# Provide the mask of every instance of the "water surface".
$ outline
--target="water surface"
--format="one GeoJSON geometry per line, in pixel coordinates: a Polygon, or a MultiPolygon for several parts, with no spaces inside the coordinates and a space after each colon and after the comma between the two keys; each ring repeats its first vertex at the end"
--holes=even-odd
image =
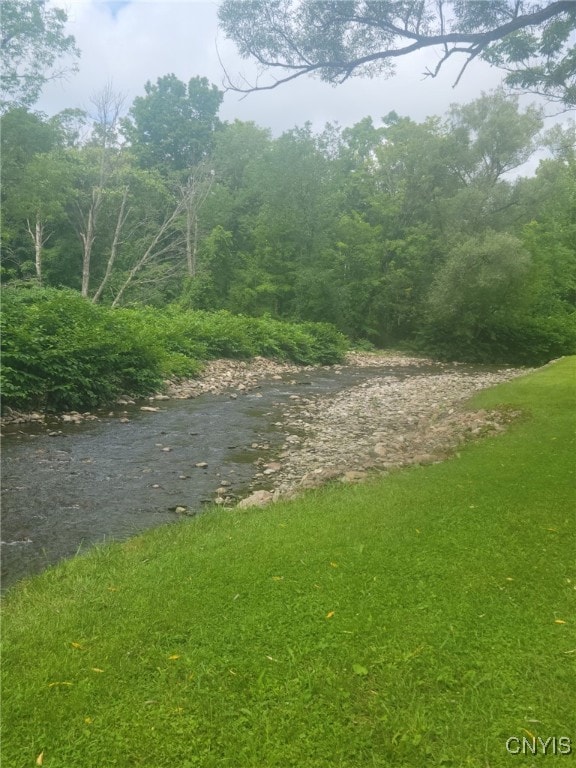
{"type": "Polygon", "coordinates": [[[287,433],[276,425],[293,395],[305,396],[331,393],[376,376],[403,377],[426,374],[422,368],[348,368],[340,369],[316,369],[262,384],[260,388],[232,400],[229,395],[202,395],[192,400],[155,401],[161,411],[153,413],[140,411],[141,403],[122,412],[99,414],[99,420],[73,424],[42,425],[38,424],[14,425],[4,428],[2,464],[2,588],[105,539],[125,539],[143,530],[179,519],[175,507],[186,507],[189,513],[200,512],[224,480],[236,496],[244,495],[258,468],[253,461],[277,452],[287,433]],[[251,447],[253,443],[270,445],[269,452],[251,447]],[[120,415],[129,417],[129,423],[120,423],[120,415]],[[205,461],[206,469],[194,466],[205,461]],[[48,431],[62,431],[51,437],[48,431]]]}

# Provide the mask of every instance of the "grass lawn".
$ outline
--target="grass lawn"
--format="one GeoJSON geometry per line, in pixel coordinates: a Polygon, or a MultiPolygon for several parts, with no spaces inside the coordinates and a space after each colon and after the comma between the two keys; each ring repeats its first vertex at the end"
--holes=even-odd
{"type": "Polygon", "coordinates": [[[512,407],[525,413],[505,434],[473,443],[444,464],[408,469],[364,485],[330,487],[263,510],[217,510],[191,520],[157,529],[124,543],[96,548],[12,589],[3,606],[3,766],[59,768],[222,768],[411,767],[569,766],[576,755],[576,507],[575,470],[576,358],[568,358],[475,397],[470,407],[512,407]],[[549,739],[546,756],[507,753],[506,741],[514,751],[533,738],[549,739]],[[559,737],[571,738],[573,757],[558,753],[567,749],[559,737]]]}

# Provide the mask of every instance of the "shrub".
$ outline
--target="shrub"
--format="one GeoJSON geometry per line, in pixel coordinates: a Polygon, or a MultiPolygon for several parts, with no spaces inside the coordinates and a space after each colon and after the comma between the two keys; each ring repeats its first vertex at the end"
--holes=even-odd
{"type": "Polygon", "coordinates": [[[3,335],[2,368],[3,406],[44,408],[50,410],[91,408],[110,401],[122,391],[136,396],[146,394],[161,383],[161,354],[144,336],[141,327],[133,324],[124,316],[91,304],[72,291],[40,290],[25,292],[4,289],[2,311],[3,335]]]}
{"type": "Polygon", "coordinates": [[[270,317],[250,318],[225,312],[182,311],[175,307],[159,310],[148,308],[115,309],[94,305],[72,290],[25,288],[4,288],[1,320],[3,333],[2,376],[3,407],[61,410],[93,408],[111,402],[120,394],[143,396],[159,388],[165,377],[189,377],[199,374],[202,360],[219,357],[248,358],[258,355],[292,360],[301,364],[330,363],[341,359],[346,348],[346,339],[330,325],[310,323],[301,325],[274,320],[270,317]]]}
{"type": "Polygon", "coordinates": [[[541,365],[555,358],[576,353],[576,315],[547,317],[509,316],[502,312],[493,315],[482,324],[473,328],[469,327],[456,328],[451,324],[446,326],[439,324],[428,326],[421,334],[416,346],[420,350],[444,359],[455,359],[468,362],[493,363],[504,363],[526,365],[541,365]]]}

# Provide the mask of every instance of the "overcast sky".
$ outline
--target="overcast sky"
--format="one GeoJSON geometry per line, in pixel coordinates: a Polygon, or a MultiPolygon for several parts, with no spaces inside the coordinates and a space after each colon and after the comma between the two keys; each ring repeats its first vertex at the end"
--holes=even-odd
{"type": "MultiPolygon", "coordinates": [[[[91,96],[111,81],[114,90],[125,94],[127,108],[135,96],[143,94],[145,82],[172,73],[185,82],[195,76],[203,76],[222,89],[223,73],[220,58],[231,75],[242,73],[253,82],[256,69],[252,63],[239,58],[234,45],[218,30],[217,17],[218,1],[194,0],[107,2],[103,0],[52,0],[52,4],[66,9],[69,18],[68,31],[75,36],[81,55],[79,72],[47,86],[37,108],[49,114],[71,107],[89,108],[91,96]]],[[[436,54],[429,50],[399,61],[397,74],[394,78],[352,79],[343,85],[334,87],[312,78],[302,78],[271,91],[257,92],[242,99],[232,91],[225,95],[220,117],[225,120],[251,120],[261,126],[270,128],[276,134],[309,121],[319,131],[327,121],[348,127],[369,115],[376,121],[392,110],[420,121],[431,115],[444,115],[452,102],[465,103],[498,86],[501,73],[479,62],[472,64],[456,89],[452,88],[459,66],[447,67],[435,80],[423,78],[422,72],[437,61],[436,54]]]]}

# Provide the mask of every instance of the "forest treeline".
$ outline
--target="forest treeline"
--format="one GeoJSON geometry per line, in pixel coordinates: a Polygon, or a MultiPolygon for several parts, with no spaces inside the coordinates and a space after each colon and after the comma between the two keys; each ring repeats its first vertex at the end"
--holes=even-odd
{"type": "MultiPolygon", "coordinates": [[[[288,321],[331,323],[352,340],[387,346],[418,348],[445,357],[484,362],[536,363],[576,351],[576,152],[574,123],[543,132],[542,114],[535,106],[524,107],[499,90],[420,123],[392,112],[376,122],[368,117],[351,127],[328,125],[318,133],[307,124],[276,136],[251,122],[222,122],[218,116],[223,93],[200,76],[185,83],[168,74],[147,86],[128,109],[109,86],[93,97],[91,114],[73,108],[50,118],[22,107],[10,109],[1,117],[4,292],[65,288],[78,292],[86,302],[116,308],[169,308],[172,318],[185,311],[220,312],[288,321]],[[523,165],[532,158],[531,175],[521,175],[523,165]]],[[[31,300],[7,302],[30,307],[31,300]]]]}

